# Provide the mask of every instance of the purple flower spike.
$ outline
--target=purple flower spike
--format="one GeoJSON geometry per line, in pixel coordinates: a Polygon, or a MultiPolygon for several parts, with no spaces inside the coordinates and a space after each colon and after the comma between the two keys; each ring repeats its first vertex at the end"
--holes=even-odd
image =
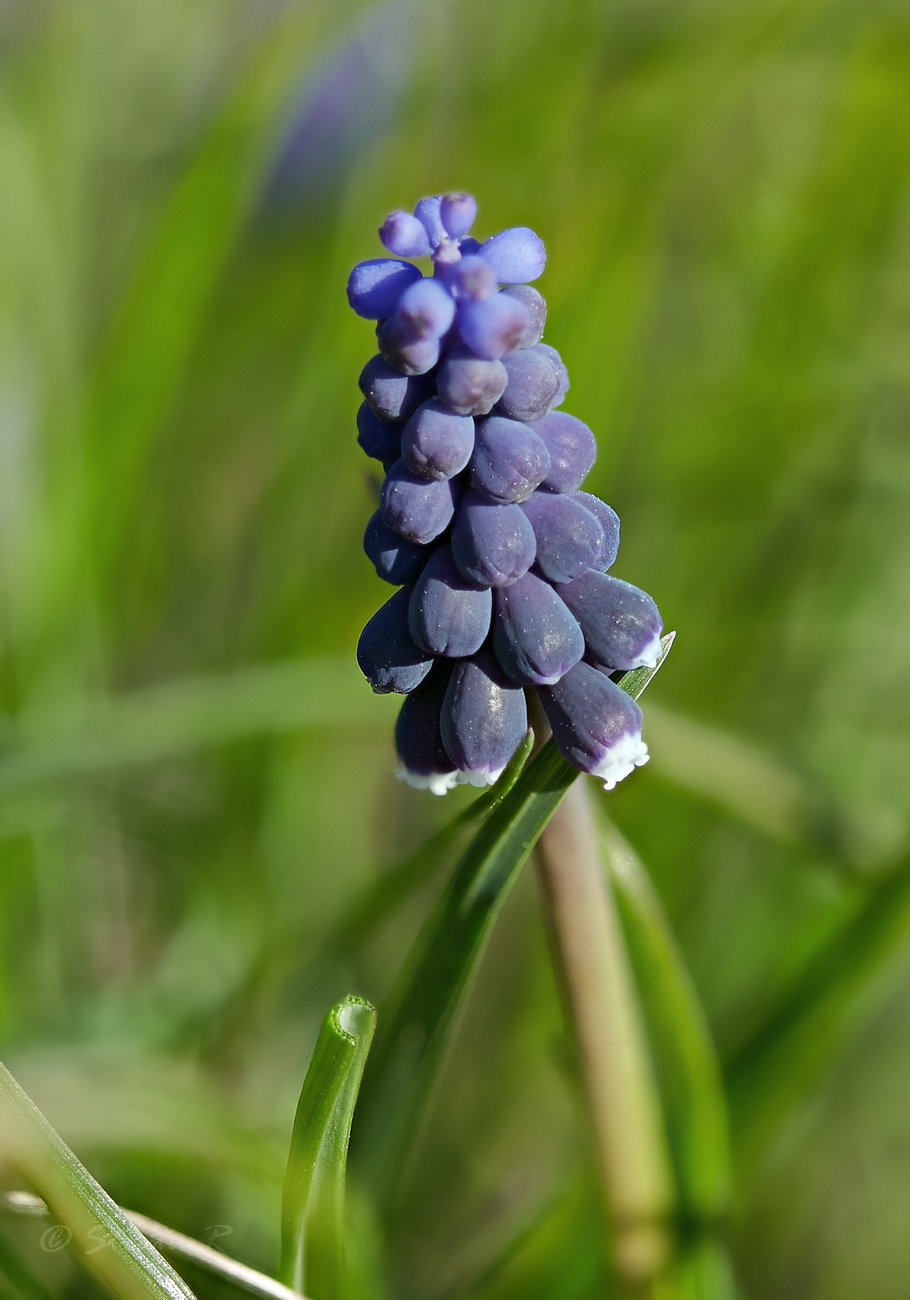
{"type": "Polygon", "coordinates": [[[586,659],[609,672],[619,670],[626,671],[643,666],[656,667],[662,652],[660,637],[662,622],[655,603],[649,595],[637,587],[605,573],[589,572],[558,588],[559,594],[574,614],[583,630],[586,642],[586,659]]]}
{"type": "Polygon", "coordinates": [[[401,454],[407,465],[414,473],[427,478],[446,479],[458,474],[467,466],[474,448],[474,423],[473,418],[457,415],[437,399],[422,404],[408,422],[401,438],[401,454]]]}
{"type": "Polygon", "coordinates": [[[389,422],[378,417],[367,402],[363,402],[357,413],[358,443],[367,456],[380,461],[385,465],[391,464],[401,456],[401,424],[389,422]]]}
{"type": "Polygon", "coordinates": [[[451,670],[448,664],[438,664],[419,687],[410,693],[402,706],[396,726],[395,738],[397,751],[402,765],[396,775],[414,788],[429,789],[433,794],[443,795],[456,784],[458,774],[444,747],[441,732],[441,712],[451,670]]]}
{"type": "Polygon", "coordinates": [[[545,348],[541,345],[514,352],[503,361],[508,377],[507,386],[498,404],[497,411],[510,418],[525,421],[536,421],[549,411],[557,394],[560,384],[559,371],[545,348]]]}
{"type": "Polygon", "coordinates": [[[501,361],[480,359],[464,347],[455,347],[444,359],[437,375],[437,390],[439,399],[460,415],[481,416],[488,414],[502,395],[507,383],[507,373],[501,361]]]}
{"type": "Polygon", "coordinates": [[[532,573],[527,573],[511,585],[497,589],[494,595],[493,645],[497,660],[509,678],[519,685],[552,685],[582,658],[585,648],[584,637],[574,616],[550,585],[532,573]]]}
{"type": "Polygon", "coordinates": [[[363,542],[364,551],[373,564],[379,577],[385,581],[394,585],[413,583],[420,575],[431,553],[429,548],[409,541],[385,525],[378,510],[371,518],[366,527],[363,542]]]}
{"type": "Polygon", "coordinates": [[[494,416],[478,422],[475,428],[475,450],[470,462],[472,488],[497,504],[525,501],[546,478],[550,471],[550,459],[545,445],[527,425],[504,417],[494,416]]]}
{"type": "Polygon", "coordinates": [[[379,237],[384,246],[395,256],[401,258],[410,258],[428,255],[431,251],[428,235],[422,223],[414,215],[398,209],[389,214],[379,230],[379,237]]]}
{"type": "Polygon", "coordinates": [[[414,640],[430,653],[451,658],[460,658],[474,654],[481,646],[489,633],[492,611],[492,597],[490,589],[466,582],[456,567],[449,546],[442,546],[435,551],[414,587],[409,606],[409,627],[414,640]]]}
{"type": "Polygon", "coordinates": [[[543,242],[533,231],[526,227],[516,227],[507,229],[487,240],[481,245],[480,254],[491,266],[500,284],[525,284],[538,278],[543,272],[546,262],[546,252],[543,242]]]}
{"type": "Polygon", "coordinates": [[[409,376],[394,368],[380,356],[375,356],[365,366],[360,377],[360,387],[364,397],[379,419],[391,422],[407,420],[420,404],[432,395],[432,380],[409,376]]]}
{"type": "Polygon", "coordinates": [[[412,542],[424,545],[438,537],[451,523],[455,510],[456,488],[453,480],[429,480],[413,474],[402,460],[398,460],[389,470],[380,495],[380,513],[386,525],[412,542]]]}
{"type": "Polygon", "coordinates": [[[441,196],[435,195],[426,197],[420,200],[415,207],[414,212],[415,217],[421,222],[425,229],[432,247],[435,251],[446,239],[446,234],[441,215],[441,196]]]}
{"type": "Polygon", "coordinates": [[[538,344],[543,336],[547,313],[547,303],[538,290],[528,284],[517,284],[506,287],[501,291],[503,295],[516,299],[526,307],[528,314],[528,323],[518,346],[522,349],[529,348],[538,344]]]}
{"type": "Polygon", "coordinates": [[[378,259],[362,262],[355,266],[349,278],[347,290],[350,305],[357,314],[368,319],[379,319],[389,316],[394,312],[403,293],[408,286],[422,277],[419,269],[406,262],[387,259],[378,259]]]}
{"type": "Polygon", "coordinates": [[[528,311],[522,303],[503,294],[497,293],[480,301],[468,300],[460,303],[457,314],[458,329],[464,344],[479,357],[490,360],[500,359],[516,349],[519,345],[528,323],[528,311]]]}
{"type": "Polygon", "coordinates": [[[403,586],[372,617],[362,632],[357,649],[358,664],[376,693],[408,693],[416,688],[428,674],[433,662],[432,656],[417,646],[410,633],[408,623],[409,604],[412,588],[403,586]]]}
{"type": "Polygon", "coordinates": [[[583,491],[572,492],[572,497],[597,518],[603,530],[603,544],[601,550],[592,562],[591,568],[601,572],[610,568],[615,561],[618,553],[620,537],[620,518],[609,505],[590,493],[583,491]]]}
{"type": "Polygon", "coordinates": [[[604,542],[602,528],[596,517],[571,496],[541,492],[537,492],[519,507],[531,522],[536,539],[536,571],[550,583],[567,583],[587,572],[602,551],[604,542]]]}
{"type": "Polygon", "coordinates": [[[586,663],[578,663],[556,684],[539,690],[539,694],[557,745],[566,759],[575,766],[602,779],[606,790],[610,790],[636,767],[648,762],[648,749],[641,739],[642,714],[636,702],[605,674],[586,663]]]}
{"type": "Polygon", "coordinates": [[[578,489],[593,465],[596,457],[596,442],[590,429],[581,420],[562,412],[554,411],[535,422],[535,431],[547,446],[552,466],[542,485],[555,492],[569,492],[578,489]]]}
{"type": "Polygon", "coordinates": [[[478,212],[476,200],[469,194],[462,192],[451,192],[442,197],[440,207],[441,222],[449,237],[457,241],[469,233],[478,212]]]}
{"type": "Polygon", "coordinates": [[[488,650],[455,664],[444,699],[441,714],[441,734],[446,751],[460,772],[459,781],[478,786],[494,784],[528,731],[527,708],[523,690],[507,679],[488,650]]]}
{"type": "Polygon", "coordinates": [[[536,551],[534,531],[521,506],[511,504],[497,505],[476,493],[468,492],[461,501],[452,533],[451,543],[452,553],[461,574],[468,581],[492,587],[507,586],[526,573],[534,562],[536,551]]]}

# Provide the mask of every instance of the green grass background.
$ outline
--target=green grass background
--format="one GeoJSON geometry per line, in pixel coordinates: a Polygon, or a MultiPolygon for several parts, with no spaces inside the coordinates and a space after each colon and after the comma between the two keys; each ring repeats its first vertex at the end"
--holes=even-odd
{"type": "MultiPolygon", "coordinates": [[[[608,798],[608,811],[653,872],[725,1061],[763,1024],[782,992],[907,844],[910,723],[910,9],[904,0],[603,0],[364,4],[340,0],[8,0],[0,9],[0,1038],[8,1065],[115,1198],[270,1270],[274,1266],[281,1178],[299,1082],[325,1008],[352,989],[381,1001],[429,900],[424,893],[352,949],[327,957],[321,940],[355,897],[467,796],[439,803],[395,783],[390,734],[395,702],[372,697],[352,662],[358,630],[386,595],[359,548],[376,489],[354,439],[358,371],[371,353],[371,327],[348,312],[343,287],[351,264],[380,250],[374,232],[386,211],[443,188],[467,188],[480,199],[479,233],[527,223],[547,242],[548,332],[571,369],[569,408],[595,428],[601,452],[589,483],[624,519],[618,574],[652,591],[679,640],[644,703],[654,761],[608,798]]],[[[396,1237],[395,1297],[601,1296],[602,1229],[531,875],[500,919],[418,1156],[396,1237]],[[489,1267],[520,1236],[516,1259],[494,1276],[489,1267]]],[[[909,966],[898,931],[893,952],[839,1017],[811,1076],[788,1058],[736,1137],[734,1260],[743,1297],[906,1300],[910,1270],[909,966]]],[[[98,1294],[66,1256],[40,1251],[40,1229],[0,1218],[0,1236],[54,1295],[98,1294]]]]}

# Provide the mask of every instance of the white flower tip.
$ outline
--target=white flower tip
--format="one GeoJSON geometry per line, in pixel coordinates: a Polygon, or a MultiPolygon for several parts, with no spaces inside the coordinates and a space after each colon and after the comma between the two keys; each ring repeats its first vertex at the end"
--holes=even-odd
{"type": "Polygon", "coordinates": [[[440,796],[444,795],[456,785],[460,773],[454,771],[447,773],[434,773],[427,775],[414,772],[404,767],[400,767],[396,773],[397,779],[405,781],[411,787],[417,789],[427,789],[435,795],[440,796]]]}
{"type": "Polygon", "coordinates": [[[457,780],[458,784],[466,784],[476,787],[492,786],[499,778],[504,770],[504,766],[498,769],[481,769],[474,771],[463,771],[458,773],[457,780]]]}
{"type": "Polygon", "coordinates": [[[605,790],[611,790],[637,767],[642,766],[650,760],[647,746],[641,739],[640,734],[626,732],[607,752],[599,765],[592,774],[603,780],[605,790]]]}
{"type": "Polygon", "coordinates": [[[640,654],[636,667],[642,667],[655,668],[660,661],[663,653],[663,649],[660,636],[656,634],[643,648],[640,654]]]}

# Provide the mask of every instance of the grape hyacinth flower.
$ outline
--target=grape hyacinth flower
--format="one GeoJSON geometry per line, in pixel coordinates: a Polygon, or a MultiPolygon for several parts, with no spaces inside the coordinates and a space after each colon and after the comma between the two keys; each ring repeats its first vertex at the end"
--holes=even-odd
{"type": "Polygon", "coordinates": [[[570,763],[612,787],[648,758],[638,705],[611,679],[613,674],[658,663],[662,622],[653,600],[644,591],[607,573],[616,559],[620,520],[610,506],[581,488],[597,454],[594,435],[584,422],[559,409],[569,389],[568,372],[558,352],[543,341],[546,301],[531,283],[543,273],[547,256],[540,237],[525,227],[508,228],[482,243],[470,235],[478,205],[467,193],[426,196],[410,211],[391,212],[378,233],[390,256],[359,263],[348,278],[348,299],[356,314],[376,322],[378,350],[359,377],[364,401],[357,415],[358,443],[385,471],[378,510],[367,524],[363,546],[379,577],[398,588],[368,623],[358,645],[358,663],[374,690],[405,695],[395,734],[403,780],[441,795],[458,783],[493,784],[528,731],[527,691],[536,691],[560,751],[570,763]],[[410,259],[430,258],[427,275],[410,259]]]}

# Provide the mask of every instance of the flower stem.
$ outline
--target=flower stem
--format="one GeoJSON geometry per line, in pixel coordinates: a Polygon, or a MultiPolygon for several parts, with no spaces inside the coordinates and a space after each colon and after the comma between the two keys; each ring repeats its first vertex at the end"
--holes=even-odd
{"type": "Polygon", "coordinates": [[[627,1297],[644,1297],[672,1251],[670,1213],[673,1201],[672,1180],[662,1127],[661,1111],[627,957],[611,891],[603,867],[586,783],[579,780],[572,785],[540,838],[536,860],[554,961],[563,993],[566,1013],[576,1040],[581,1071],[589,1109],[602,1192],[611,1224],[614,1263],[627,1297]]]}

